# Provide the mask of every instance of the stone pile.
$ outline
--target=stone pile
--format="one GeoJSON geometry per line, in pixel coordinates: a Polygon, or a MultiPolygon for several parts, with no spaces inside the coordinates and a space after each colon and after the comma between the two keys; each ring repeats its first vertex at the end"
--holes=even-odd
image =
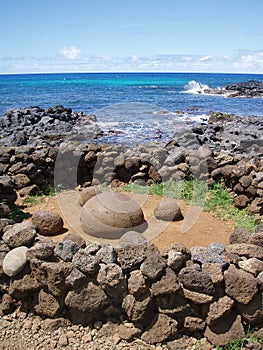
{"type": "Polygon", "coordinates": [[[73,324],[88,325],[112,323],[119,325],[119,338],[128,341],[140,338],[144,343],[153,344],[167,343],[169,349],[175,349],[178,336],[193,336],[199,339],[205,337],[215,346],[224,345],[231,340],[244,337],[247,327],[262,329],[263,325],[262,293],[263,289],[263,226],[259,226],[256,233],[252,235],[245,231],[233,233],[230,238],[230,245],[225,245],[215,242],[206,247],[194,247],[189,250],[182,243],[173,243],[161,253],[153,244],[145,239],[140,233],[128,232],[121,237],[117,248],[105,243],[92,243],[86,246],[82,239],[76,234],[68,234],[59,244],[38,234],[35,226],[29,222],[4,227],[0,245],[0,293],[1,297],[0,312],[6,314],[12,312],[16,305],[20,304],[22,310],[36,314],[44,318],[68,318],[73,324]]]}
{"type": "Polygon", "coordinates": [[[46,144],[50,142],[54,144],[58,144],[66,138],[74,136],[77,138],[85,134],[85,139],[92,139],[102,134],[102,130],[95,124],[96,120],[93,115],[87,115],[82,112],[73,113],[71,108],[64,108],[61,104],[53,108],[49,108],[45,110],[39,107],[22,108],[7,110],[4,115],[0,120],[1,132],[0,145],[9,146],[16,146],[29,145],[36,146],[42,143],[46,144]]]}

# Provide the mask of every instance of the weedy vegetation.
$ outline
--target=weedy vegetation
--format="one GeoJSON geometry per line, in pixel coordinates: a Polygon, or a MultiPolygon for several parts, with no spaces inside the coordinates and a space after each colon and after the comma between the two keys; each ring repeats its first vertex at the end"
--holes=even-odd
{"type": "Polygon", "coordinates": [[[212,214],[216,217],[222,220],[228,220],[233,222],[234,228],[244,228],[253,233],[257,224],[255,217],[246,209],[240,210],[234,207],[234,202],[233,197],[229,190],[221,183],[216,183],[210,186],[209,186],[204,182],[193,180],[182,180],[180,181],[176,181],[164,183],[156,183],[150,186],[143,186],[136,184],[128,184],[120,188],[123,191],[146,194],[150,195],[165,196],[179,200],[183,200],[188,205],[194,205],[201,206],[204,211],[213,213],[212,214]]]}

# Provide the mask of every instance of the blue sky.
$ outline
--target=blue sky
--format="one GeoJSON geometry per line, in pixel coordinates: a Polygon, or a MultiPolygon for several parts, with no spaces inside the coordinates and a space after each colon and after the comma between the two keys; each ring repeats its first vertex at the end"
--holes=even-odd
{"type": "Polygon", "coordinates": [[[257,0],[145,0],[16,0],[6,1],[2,0],[0,7],[1,11],[0,32],[0,73],[45,72],[152,71],[197,72],[222,72],[263,73],[263,0],[257,0]]]}

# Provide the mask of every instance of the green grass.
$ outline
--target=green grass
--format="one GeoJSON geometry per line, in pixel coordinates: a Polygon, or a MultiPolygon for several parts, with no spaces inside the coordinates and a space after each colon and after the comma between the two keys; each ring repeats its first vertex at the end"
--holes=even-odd
{"type": "Polygon", "coordinates": [[[257,222],[254,216],[250,214],[247,208],[240,210],[234,207],[234,201],[232,196],[226,188],[220,183],[216,183],[207,193],[204,208],[205,211],[209,211],[213,213],[217,218],[224,220],[230,220],[234,221],[235,228],[242,228],[246,229],[251,232],[255,232],[254,231],[257,225],[257,222]]]}
{"type": "Polygon", "coordinates": [[[253,333],[253,331],[248,330],[248,331],[245,337],[241,339],[236,340],[228,343],[227,345],[223,346],[219,346],[215,349],[220,350],[239,350],[245,347],[245,345],[251,342],[252,343],[260,344],[263,345],[263,339],[253,333]]]}
{"type": "Polygon", "coordinates": [[[17,223],[22,221],[30,217],[31,216],[27,213],[23,212],[20,208],[13,204],[11,206],[11,204],[9,205],[10,211],[8,215],[8,218],[12,220],[17,223]]]}
{"type": "Polygon", "coordinates": [[[135,184],[128,184],[121,188],[122,191],[132,192],[146,194],[150,195],[165,196],[179,200],[183,200],[188,205],[195,205],[203,207],[203,211],[211,212],[216,217],[222,220],[230,220],[234,222],[234,228],[243,228],[248,230],[253,233],[257,224],[255,217],[246,209],[240,210],[234,207],[233,197],[229,191],[223,184],[217,183],[208,188],[207,183],[193,180],[182,180],[178,181],[155,184],[151,186],[142,186],[135,184]]]}
{"type": "Polygon", "coordinates": [[[34,195],[29,196],[25,199],[25,203],[30,204],[34,204],[32,205],[39,203],[39,202],[43,202],[46,197],[52,197],[57,195],[57,192],[55,188],[51,186],[47,186],[44,190],[34,195]]]}

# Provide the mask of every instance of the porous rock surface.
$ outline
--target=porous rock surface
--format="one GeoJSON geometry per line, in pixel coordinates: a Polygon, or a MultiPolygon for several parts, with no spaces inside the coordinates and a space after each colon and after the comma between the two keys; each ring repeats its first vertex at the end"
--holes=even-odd
{"type": "MultiPolygon", "coordinates": [[[[73,346],[82,346],[85,338],[87,348],[105,339],[101,349],[136,349],[139,340],[141,349],[173,349],[177,346],[194,346],[197,337],[209,349],[226,344],[230,341],[244,337],[248,326],[254,328],[258,333],[262,332],[262,280],[263,258],[256,249],[251,249],[251,242],[241,243],[242,247],[237,260],[237,243],[224,246],[216,242],[211,243],[209,247],[197,247],[189,250],[180,242],[172,244],[161,253],[154,245],[137,232],[127,232],[121,237],[119,245],[115,248],[108,244],[94,242],[86,246],[79,247],[73,234],[59,244],[45,237],[36,236],[29,247],[5,248],[5,243],[0,245],[4,259],[2,263],[3,271],[0,278],[1,297],[0,312],[6,321],[0,327],[7,334],[14,338],[16,332],[7,333],[15,320],[8,314],[14,310],[19,303],[30,316],[22,316],[27,320],[38,323],[39,337],[32,340],[32,347],[40,338],[47,346],[73,346]],[[6,269],[5,261],[19,249],[23,250],[25,259],[14,273],[6,269]],[[45,337],[44,327],[62,327],[55,338],[45,337]],[[113,332],[97,338],[91,334],[98,334],[100,328],[105,330],[109,326],[113,332]],[[227,258],[223,264],[218,262],[218,256],[227,258]],[[77,331],[74,344],[72,329],[77,331]],[[32,320],[32,313],[38,316],[37,321],[32,320]],[[231,251],[232,246],[236,254],[226,253],[231,251]],[[209,253],[209,261],[204,258],[209,253]],[[66,324],[70,325],[67,329],[63,328],[66,324]],[[214,253],[215,262],[211,259],[214,253]]],[[[253,343],[254,349],[260,349],[259,343],[253,343]]],[[[261,245],[255,246],[262,250],[261,245]]]]}
{"type": "Polygon", "coordinates": [[[46,210],[39,210],[33,214],[31,219],[33,224],[37,229],[40,234],[50,236],[48,235],[53,235],[57,234],[62,230],[63,226],[63,220],[60,215],[50,211],[46,210]]]}

